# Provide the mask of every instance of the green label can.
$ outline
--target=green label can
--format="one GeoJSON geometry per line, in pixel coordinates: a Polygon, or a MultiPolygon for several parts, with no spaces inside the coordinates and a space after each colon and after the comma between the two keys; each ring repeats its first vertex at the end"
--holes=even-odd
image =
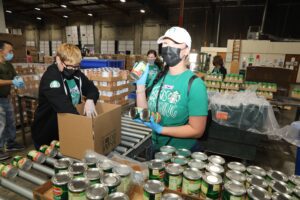
{"type": "Polygon", "coordinates": [[[244,173],[246,170],[245,164],[244,166],[242,163],[238,162],[230,162],[227,164],[227,168],[231,170],[238,171],[242,173],[244,173]]]}
{"type": "Polygon", "coordinates": [[[86,189],[87,189],[89,185],[89,181],[85,178],[81,177],[77,177],[73,179],[68,183],[68,199],[71,200],[86,200],[86,189]]]}
{"type": "Polygon", "coordinates": [[[79,163],[73,163],[69,166],[68,170],[70,174],[74,177],[84,177],[84,173],[87,169],[87,165],[85,163],[81,163],[77,162],[79,163]]]}
{"type": "Polygon", "coordinates": [[[271,180],[286,182],[288,181],[288,177],[283,173],[279,171],[271,170],[269,170],[266,175],[266,180],[269,182],[273,181],[271,180]]]}
{"type": "Polygon", "coordinates": [[[196,160],[199,160],[205,163],[207,163],[208,159],[207,155],[205,153],[201,152],[195,152],[193,153],[192,153],[191,157],[196,160]]]}
{"type": "Polygon", "coordinates": [[[172,156],[176,155],[176,148],[172,146],[162,146],[161,148],[160,146],[160,151],[163,152],[165,152],[171,154],[172,156]]]}
{"type": "Polygon", "coordinates": [[[172,154],[165,152],[159,152],[155,153],[155,159],[161,160],[165,162],[165,164],[167,164],[171,162],[172,154]]]}
{"type": "Polygon", "coordinates": [[[162,181],[164,177],[165,173],[165,164],[162,160],[154,159],[156,160],[152,160],[148,163],[149,179],[150,180],[160,180],[162,181]]]}
{"type": "Polygon", "coordinates": [[[112,173],[113,166],[110,160],[102,160],[104,161],[100,161],[97,163],[97,167],[103,171],[105,173],[112,173]]]}
{"type": "Polygon", "coordinates": [[[201,184],[202,182],[201,180],[202,174],[198,169],[194,168],[187,168],[183,173],[182,191],[182,193],[193,196],[198,197],[199,197],[200,193],[201,184]]]}
{"type": "Polygon", "coordinates": [[[138,80],[143,74],[145,70],[147,65],[144,61],[139,61],[141,62],[135,63],[135,65],[133,67],[132,71],[130,73],[131,78],[135,79],[133,80],[138,80]]]}
{"type": "Polygon", "coordinates": [[[73,162],[74,161],[69,158],[61,158],[57,160],[54,164],[54,169],[56,174],[63,171],[68,171],[69,166],[73,163],[73,162]]]}
{"type": "Polygon", "coordinates": [[[56,148],[59,149],[60,147],[60,145],[59,141],[55,140],[53,140],[50,144],[50,145],[52,148],[56,148]]]}
{"type": "Polygon", "coordinates": [[[296,186],[300,186],[300,176],[295,175],[291,175],[289,178],[288,182],[287,183],[289,188],[292,189],[296,187],[296,186]]]}
{"type": "Polygon", "coordinates": [[[87,157],[83,159],[83,163],[84,162],[87,164],[88,168],[97,168],[97,164],[98,160],[95,156],[89,156],[91,157],[87,157]]]}
{"type": "Polygon", "coordinates": [[[89,180],[91,185],[94,184],[100,183],[100,179],[101,175],[100,170],[97,168],[90,168],[86,170],[84,174],[85,177],[89,180]]]}
{"type": "Polygon", "coordinates": [[[101,183],[105,184],[108,188],[109,190],[109,194],[116,192],[118,187],[121,183],[121,177],[118,175],[114,173],[108,173],[104,175],[103,174],[101,181],[101,183]]]}
{"type": "Polygon", "coordinates": [[[32,150],[28,152],[27,157],[31,160],[38,163],[44,163],[46,159],[45,155],[42,153],[35,150],[32,150]]]}
{"type": "Polygon", "coordinates": [[[51,178],[52,183],[53,195],[54,200],[68,200],[68,183],[71,179],[71,178],[68,172],[62,172],[55,175],[51,178]]]}
{"type": "Polygon", "coordinates": [[[271,197],[267,191],[263,188],[255,186],[250,186],[247,190],[247,199],[250,200],[262,199],[266,200],[270,200],[271,198],[271,197]]]}
{"type": "Polygon", "coordinates": [[[266,176],[266,172],[263,168],[256,166],[248,166],[246,169],[247,176],[248,175],[254,175],[259,176],[264,178],[266,176]]]}
{"type": "Polygon", "coordinates": [[[179,164],[184,168],[186,168],[188,165],[188,159],[186,157],[178,155],[179,156],[173,156],[171,160],[172,163],[176,163],[179,164]]]}
{"type": "Polygon", "coordinates": [[[243,184],[236,182],[229,181],[225,184],[224,188],[225,188],[222,194],[222,200],[244,200],[246,195],[246,190],[243,184]]]}
{"type": "Polygon", "coordinates": [[[28,171],[27,170],[31,169],[32,165],[32,163],[28,158],[20,156],[14,156],[12,160],[11,159],[11,164],[16,167],[20,169],[24,170],[28,171]]]}
{"type": "Polygon", "coordinates": [[[160,200],[162,196],[162,194],[165,188],[164,187],[163,183],[157,180],[149,180],[145,183],[144,188],[144,192],[143,199],[146,200],[160,200]]]}
{"type": "Polygon", "coordinates": [[[223,157],[216,155],[212,155],[208,157],[209,162],[214,163],[212,164],[224,165],[225,163],[225,159],[223,157]]]}
{"type": "Polygon", "coordinates": [[[108,195],[108,187],[106,185],[102,184],[93,184],[95,185],[91,185],[87,188],[86,193],[87,200],[104,200],[108,195]]]}
{"type": "Polygon", "coordinates": [[[129,189],[131,182],[131,168],[126,165],[120,165],[113,168],[113,172],[121,177],[121,183],[118,188],[118,191],[121,192],[127,193],[129,189]]]}
{"type": "Polygon", "coordinates": [[[201,198],[205,199],[207,198],[214,199],[218,199],[220,196],[221,190],[222,178],[220,175],[209,173],[205,173],[203,176],[201,188],[201,198]]]}
{"type": "Polygon", "coordinates": [[[166,171],[164,179],[165,186],[172,190],[180,192],[181,191],[182,181],[182,176],[184,169],[179,164],[173,163],[171,164],[170,164],[166,167],[166,171]]]}
{"type": "Polygon", "coordinates": [[[183,156],[186,158],[190,159],[191,157],[191,151],[187,149],[185,149],[181,148],[183,149],[179,149],[176,151],[176,155],[183,156]]]}

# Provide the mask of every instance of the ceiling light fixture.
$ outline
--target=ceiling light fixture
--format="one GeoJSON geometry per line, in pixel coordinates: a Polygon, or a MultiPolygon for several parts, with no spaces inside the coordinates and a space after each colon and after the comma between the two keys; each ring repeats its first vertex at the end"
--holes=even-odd
{"type": "Polygon", "coordinates": [[[147,12],[143,9],[140,9],[141,14],[142,13],[143,13],[147,12]]]}
{"type": "Polygon", "coordinates": [[[89,14],[87,15],[92,17],[94,15],[91,13],[87,13],[89,14]]]}
{"type": "Polygon", "coordinates": [[[120,2],[125,3],[127,1],[125,0],[120,0],[120,2]]]}
{"type": "Polygon", "coordinates": [[[37,20],[42,20],[42,18],[40,17],[36,17],[37,20]]]}
{"type": "Polygon", "coordinates": [[[65,18],[68,18],[68,16],[66,15],[62,16],[65,18]]]}
{"type": "Polygon", "coordinates": [[[62,9],[63,8],[67,8],[67,5],[63,4],[61,4],[62,9]]]}
{"type": "Polygon", "coordinates": [[[6,10],[7,13],[12,13],[12,11],[10,10],[6,10]]]}
{"type": "Polygon", "coordinates": [[[41,9],[37,7],[33,9],[36,9],[34,10],[40,11],[41,9]]]}

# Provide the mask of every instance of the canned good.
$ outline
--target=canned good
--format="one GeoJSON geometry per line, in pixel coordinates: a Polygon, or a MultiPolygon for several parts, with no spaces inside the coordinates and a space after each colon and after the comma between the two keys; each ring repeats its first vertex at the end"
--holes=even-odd
{"type": "Polygon", "coordinates": [[[221,165],[213,163],[208,163],[206,166],[206,171],[211,173],[215,173],[220,175],[222,176],[224,172],[224,169],[221,165]]]}
{"type": "Polygon", "coordinates": [[[149,122],[150,120],[151,114],[149,110],[144,108],[145,109],[142,109],[139,115],[141,120],[144,121],[149,122]]]}
{"type": "Polygon", "coordinates": [[[20,169],[24,170],[28,171],[27,170],[31,169],[32,165],[32,161],[25,157],[19,156],[14,156],[11,161],[11,164],[16,167],[20,169]]]}
{"type": "Polygon", "coordinates": [[[201,187],[201,198],[205,199],[207,198],[214,199],[218,199],[220,196],[221,190],[222,178],[220,175],[214,174],[208,172],[203,175],[201,187]]]}
{"type": "Polygon", "coordinates": [[[279,171],[271,170],[270,170],[267,172],[266,179],[269,183],[270,182],[273,180],[277,181],[281,181],[286,182],[288,181],[288,177],[283,173],[279,171]]]}
{"type": "Polygon", "coordinates": [[[102,183],[108,186],[109,192],[109,194],[116,192],[117,192],[117,187],[121,184],[121,180],[120,176],[116,175],[118,174],[110,173],[106,173],[108,174],[104,174],[101,179],[101,183],[102,183]]]}
{"type": "Polygon", "coordinates": [[[182,191],[182,193],[193,196],[198,197],[199,197],[200,191],[202,174],[198,169],[194,168],[187,168],[183,173],[182,191]]]}
{"type": "Polygon", "coordinates": [[[18,173],[18,169],[12,165],[10,164],[0,163],[0,172],[2,177],[8,178],[11,179],[9,178],[14,178],[16,177],[18,173]]]}
{"type": "Polygon", "coordinates": [[[201,152],[194,152],[194,154],[193,152],[191,156],[193,159],[200,160],[201,160],[201,161],[206,163],[208,159],[207,155],[205,153],[201,152]]]}
{"type": "Polygon", "coordinates": [[[113,168],[113,172],[121,177],[121,183],[118,188],[118,191],[127,193],[126,192],[130,189],[129,188],[131,181],[131,168],[126,165],[120,165],[113,168]]]}
{"type": "Polygon", "coordinates": [[[60,148],[60,144],[59,141],[55,140],[53,140],[50,144],[51,147],[59,149],[60,148]]]}
{"type": "Polygon", "coordinates": [[[110,160],[103,160],[105,161],[101,161],[97,163],[97,167],[103,171],[105,173],[112,173],[113,166],[110,160]]]}
{"type": "Polygon", "coordinates": [[[89,169],[90,168],[97,168],[97,164],[98,160],[97,158],[93,156],[90,156],[85,158],[84,157],[83,162],[85,162],[89,169]]]}
{"type": "Polygon", "coordinates": [[[129,115],[131,118],[132,119],[139,119],[140,117],[140,112],[141,112],[143,108],[137,107],[131,107],[129,111],[129,115]]]}
{"type": "Polygon", "coordinates": [[[176,153],[176,148],[171,146],[164,146],[160,147],[160,149],[161,152],[166,152],[172,155],[175,155],[176,153]]]}
{"type": "Polygon", "coordinates": [[[179,191],[179,192],[181,191],[182,179],[182,174],[184,170],[184,168],[180,165],[175,163],[171,163],[166,167],[166,171],[164,179],[165,186],[169,188],[170,190],[179,191]]]}
{"type": "Polygon", "coordinates": [[[220,156],[216,155],[212,155],[208,157],[208,161],[214,164],[223,165],[224,165],[225,161],[225,159],[220,156]]]}
{"type": "Polygon", "coordinates": [[[268,192],[264,189],[260,187],[255,186],[251,186],[251,187],[247,189],[248,200],[270,200],[271,198],[271,197],[268,192]]]}
{"type": "Polygon", "coordinates": [[[68,199],[85,200],[86,198],[86,189],[87,189],[89,185],[89,181],[86,178],[82,177],[77,177],[73,179],[68,183],[68,199]]]}
{"type": "Polygon", "coordinates": [[[300,186],[300,176],[295,175],[291,175],[289,178],[288,182],[286,183],[288,183],[288,187],[291,188],[295,188],[296,186],[300,186]]]}
{"type": "Polygon", "coordinates": [[[185,168],[186,167],[188,163],[188,159],[186,157],[178,155],[179,156],[175,156],[171,158],[171,162],[174,163],[180,164],[181,166],[185,168]]]}
{"type": "Polygon", "coordinates": [[[103,184],[92,184],[94,185],[90,185],[87,189],[86,192],[86,196],[87,200],[103,200],[107,197],[108,193],[108,187],[103,184]]]}
{"type": "Polygon", "coordinates": [[[162,160],[154,159],[156,160],[151,160],[148,164],[149,176],[149,180],[163,180],[165,172],[165,164],[162,160]]]}
{"type": "Polygon", "coordinates": [[[129,200],[129,197],[125,194],[121,192],[117,192],[110,194],[107,199],[108,200],[129,200]]]}
{"type": "Polygon", "coordinates": [[[295,186],[297,187],[293,188],[292,197],[295,199],[300,199],[300,186],[295,186]]]}
{"type": "Polygon", "coordinates": [[[73,163],[69,166],[68,170],[70,174],[74,177],[83,177],[84,175],[84,173],[87,169],[87,165],[85,163],[77,162],[78,163],[73,163]]]}
{"type": "Polygon", "coordinates": [[[245,185],[246,179],[246,177],[242,172],[233,170],[230,170],[225,173],[225,178],[224,182],[232,181],[233,182],[238,182],[244,185],[245,185]]]}
{"type": "Polygon", "coordinates": [[[172,155],[166,152],[159,152],[155,153],[155,159],[157,159],[161,160],[166,163],[166,164],[171,162],[172,155]]]}
{"type": "Polygon", "coordinates": [[[289,193],[287,194],[293,193],[291,192],[293,191],[288,188],[286,183],[285,182],[272,180],[269,185],[269,192],[272,193],[276,192],[281,193],[289,193]]]}
{"type": "Polygon", "coordinates": [[[203,172],[206,166],[206,164],[200,160],[193,159],[188,162],[188,166],[191,168],[196,168],[201,171],[203,172]]]}
{"type": "Polygon", "coordinates": [[[90,184],[95,184],[100,183],[101,172],[100,171],[98,168],[90,168],[88,169],[84,172],[84,176],[90,181],[90,184]]]}
{"type": "Polygon", "coordinates": [[[39,151],[43,153],[47,156],[51,157],[55,157],[58,153],[58,150],[54,147],[46,145],[42,145],[39,149],[39,151]]]}
{"type": "Polygon", "coordinates": [[[272,199],[275,200],[292,200],[293,199],[292,196],[291,196],[288,194],[275,192],[272,196],[272,199]]]}
{"type": "Polygon", "coordinates": [[[229,162],[227,165],[228,169],[236,171],[239,171],[243,173],[247,170],[246,169],[245,165],[241,164],[243,163],[237,162],[229,162]]]}
{"type": "Polygon", "coordinates": [[[141,62],[135,63],[135,66],[134,64],[133,68],[130,73],[131,78],[133,78],[135,80],[141,79],[140,78],[143,74],[145,70],[147,65],[144,61],[139,61],[141,62]]]}
{"type": "Polygon", "coordinates": [[[183,198],[176,194],[172,193],[166,193],[168,194],[164,194],[161,199],[162,200],[183,200],[183,198]]]}
{"type": "Polygon", "coordinates": [[[157,200],[161,199],[162,193],[163,192],[165,188],[163,183],[157,180],[149,180],[145,183],[144,188],[144,192],[143,199],[146,200],[157,200]]]}
{"type": "Polygon", "coordinates": [[[55,173],[58,173],[64,171],[68,171],[69,166],[73,163],[73,160],[69,158],[60,158],[62,159],[58,159],[54,164],[55,173]]]}
{"type": "Polygon", "coordinates": [[[28,152],[27,157],[28,158],[33,161],[39,163],[40,163],[40,164],[45,162],[46,158],[44,154],[35,150],[32,150],[28,152]]]}
{"type": "Polygon", "coordinates": [[[191,151],[187,149],[181,148],[183,149],[179,149],[176,151],[176,155],[183,156],[186,158],[190,158],[191,156],[191,151]]]}
{"type": "Polygon", "coordinates": [[[247,181],[246,186],[248,188],[251,186],[255,186],[260,187],[266,189],[267,189],[268,185],[268,184],[265,180],[265,179],[259,176],[253,175],[251,175],[247,177],[247,181]]]}
{"type": "Polygon", "coordinates": [[[246,191],[245,186],[242,184],[238,182],[236,182],[228,181],[224,186],[224,190],[222,194],[222,200],[232,200],[230,199],[239,200],[243,200],[245,199],[246,191]]]}
{"type": "Polygon", "coordinates": [[[69,173],[67,172],[60,172],[52,177],[51,179],[53,192],[53,196],[54,200],[67,200],[68,198],[68,183],[71,179],[71,177],[69,173]]]}
{"type": "Polygon", "coordinates": [[[266,176],[266,172],[263,168],[256,166],[248,166],[246,169],[247,174],[250,175],[254,175],[259,176],[264,178],[266,176]]]}

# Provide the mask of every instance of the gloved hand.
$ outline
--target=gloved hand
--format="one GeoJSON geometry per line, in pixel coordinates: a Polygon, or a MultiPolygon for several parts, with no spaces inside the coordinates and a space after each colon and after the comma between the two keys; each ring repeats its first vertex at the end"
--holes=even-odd
{"type": "Polygon", "coordinates": [[[17,77],[16,75],[12,81],[13,85],[18,88],[23,88],[25,85],[23,80],[22,77],[18,76],[17,77]]]}
{"type": "Polygon", "coordinates": [[[94,101],[90,99],[86,100],[84,107],[84,113],[82,113],[88,117],[96,117],[98,115],[96,110],[95,107],[94,101]]]}
{"type": "Polygon", "coordinates": [[[163,127],[159,124],[155,122],[153,116],[150,117],[150,122],[146,122],[141,120],[142,119],[134,119],[135,122],[142,123],[146,126],[150,128],[156,132],[157,134],[161,134],[163,127]]]}
{"type": "Polygon", "coordinates": [[[145,70],[143,74],[140,78],[140,79],[136,81],[136,84],[139,85],[146,85],[146,81],[148,76],[149,70],[149,64],[147,64],[145,70]]]}

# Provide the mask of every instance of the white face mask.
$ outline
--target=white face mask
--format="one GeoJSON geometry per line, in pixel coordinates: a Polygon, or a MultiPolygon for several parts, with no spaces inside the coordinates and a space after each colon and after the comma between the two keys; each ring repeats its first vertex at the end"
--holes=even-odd
{"type": "Polygon", "coordinates": [[[148,59],[149,66],[150,65],[154,65],[155,61],[155,59],[148,59]]]}

